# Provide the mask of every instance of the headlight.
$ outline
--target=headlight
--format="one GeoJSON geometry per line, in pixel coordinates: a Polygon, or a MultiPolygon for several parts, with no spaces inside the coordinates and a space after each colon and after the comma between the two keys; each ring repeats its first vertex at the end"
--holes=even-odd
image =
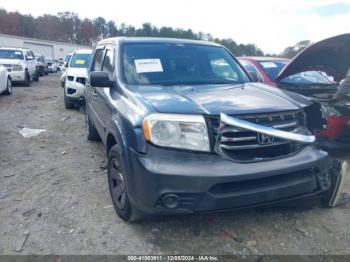
{"type": "Polygon", "coordinates": [[[22,65],[14,65],[12,70],[15,71],[23,71],[23,69],[22,65]]]}
{"type": "Polygon", "coordinates": [[[209,152],[210,148],[206,123],[203,116],[195,115],[164,114],[159,113],[149,114],[144,120],[143,125],[144,135],[146,140],[158,146],[192,150],[209,152]]]}

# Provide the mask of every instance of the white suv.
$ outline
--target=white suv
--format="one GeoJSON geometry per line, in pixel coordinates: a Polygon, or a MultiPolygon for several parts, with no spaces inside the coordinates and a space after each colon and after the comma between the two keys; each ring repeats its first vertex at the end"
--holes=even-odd
{"type": "Polygon", "coordinates": [[[33,52],[27,49],[23,48],[0,47],[0,65],[3,65],[7,70],[10,76],[12,83],[19,82],[23,82],[25,86],[30,86],[30,80],[39,81],[39,75],[37,66],[37,62],[33,53],[33,52]]]}
{"type": "Polygon", "coordinates": [[[64,97],[65,107],[68,109],[73,109],[74,105],[81,104],[84,100],[83,96],[85,87],[85,83],[88,76],[87,70],[89,65],[90,59],[91,53],[92,55],[92,50],[76,50],[73,54],[69,62],[68,67],[66,70],[64,93],[64,97]]]}

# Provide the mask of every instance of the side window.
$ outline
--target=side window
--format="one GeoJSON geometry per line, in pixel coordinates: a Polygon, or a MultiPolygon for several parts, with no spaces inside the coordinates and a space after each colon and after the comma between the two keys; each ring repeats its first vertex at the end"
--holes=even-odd
{"type": "Polygon", "coordinates": [[[102,71],[107,72],[110,78],[114,77],[113,76],[114,68],[114,51],[110,49],[109,48],[106,52],[105,57],[103,62],[102,71]]]}
{"type": "Polygon", "coordinates": [[[96,52],[94,59],[93,65],[92,67],[92,71],[101,71],[102,65],[102,63],[104,51],[103,49],[97,49],[96,52]]]}
{"type": "Polygon", "coordinates": [[[258,78],[259,82],[264,82],[262,77],[261,77],[260,73],[256,68],[255,66],[248,62],[240,60],[240,62],[242,65],[246,70],[249,74],[254,73],[258,78]]]}

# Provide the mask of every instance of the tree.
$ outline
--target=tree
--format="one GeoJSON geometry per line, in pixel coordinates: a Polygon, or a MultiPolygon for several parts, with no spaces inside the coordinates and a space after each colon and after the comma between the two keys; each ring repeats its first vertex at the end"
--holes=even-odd
{"type": "Polygon", "coordinates": [[[88,19],[84,19],[81,23],[77,35],[77,42],[78,44],[87,45],[91,45],[95,42],[98,37],[99,33],[98,28],[94,25],[92,21],[88,19]]]}
{"type": "Polygon", "coordinates": [[[103,17],[97,17],[93,22],[95,26],[98,30],[100,40],[101,39],[106,38],[109,34],[109,28],[106,21],[103,17]]]}
{"type": "Polygon", "coordinates": [[[297,54],[307,47],[311,44],[311,41],[307,40],[304,40],[299,42],[293,46],[287,47],[281,54],[282,57],[288,58],[292,58],[297,54]]]}
{"type": "MultiPolygon", "coordinates": [[[[212,41],[223,45],[233,53],[238,56],[249,55],[263,55],[263,53],[255,44],[238,44],[232,39],[223,39],[215,38],[210,34],[202,32],[195,33],[191,29],[187,29],[168,27],[157,27],[149,23],[145,23],[139,28],[122,23],[118,25],[113,21],[107,21],[102,17],[98,17],[93,20],[89,19],[80,19],[76,13],[70,12],[61,12],[56,15],[51,15],[45,14],[36,18],[29,15],[24,15],[17,12],[8,12],[4,9],[0,9],[0,33],[57,41],[88,45],[93,45],[99,40],[108,37],[122,36],[133,37],[156,37],[179,38],[212,41]]],[[[285,49],[285,55],[289,56],[308,45],[310,41],[302,41],[295,46],[285,49]]]]}

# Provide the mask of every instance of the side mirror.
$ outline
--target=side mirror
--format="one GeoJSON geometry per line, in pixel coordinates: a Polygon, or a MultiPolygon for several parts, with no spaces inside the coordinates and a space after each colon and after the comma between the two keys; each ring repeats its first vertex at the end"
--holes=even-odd
{"type": "Polygon", "coordinates": [[[64,65],[64,67],[68,68],[68,62],[65,62],[64,65]]]}
{"type": "Polygon", "coordinates": [[[27,61],[32,60],[33,60],[35,59],[31,56],[26,55],[26,59],[27,61]]]}
{"type": "Polygon", "coordinates": [[[250,71],[248,72],[253,82],[261,82],[261,80],[256,72],[250,71]]]}
{"type": "Polygon", "coordinates": [[[108,73],[99,71],[100,72],[91,72],[89,78],[90,85],[94,87],[112,87],[112,81],[110,81],[108,73]]]}

